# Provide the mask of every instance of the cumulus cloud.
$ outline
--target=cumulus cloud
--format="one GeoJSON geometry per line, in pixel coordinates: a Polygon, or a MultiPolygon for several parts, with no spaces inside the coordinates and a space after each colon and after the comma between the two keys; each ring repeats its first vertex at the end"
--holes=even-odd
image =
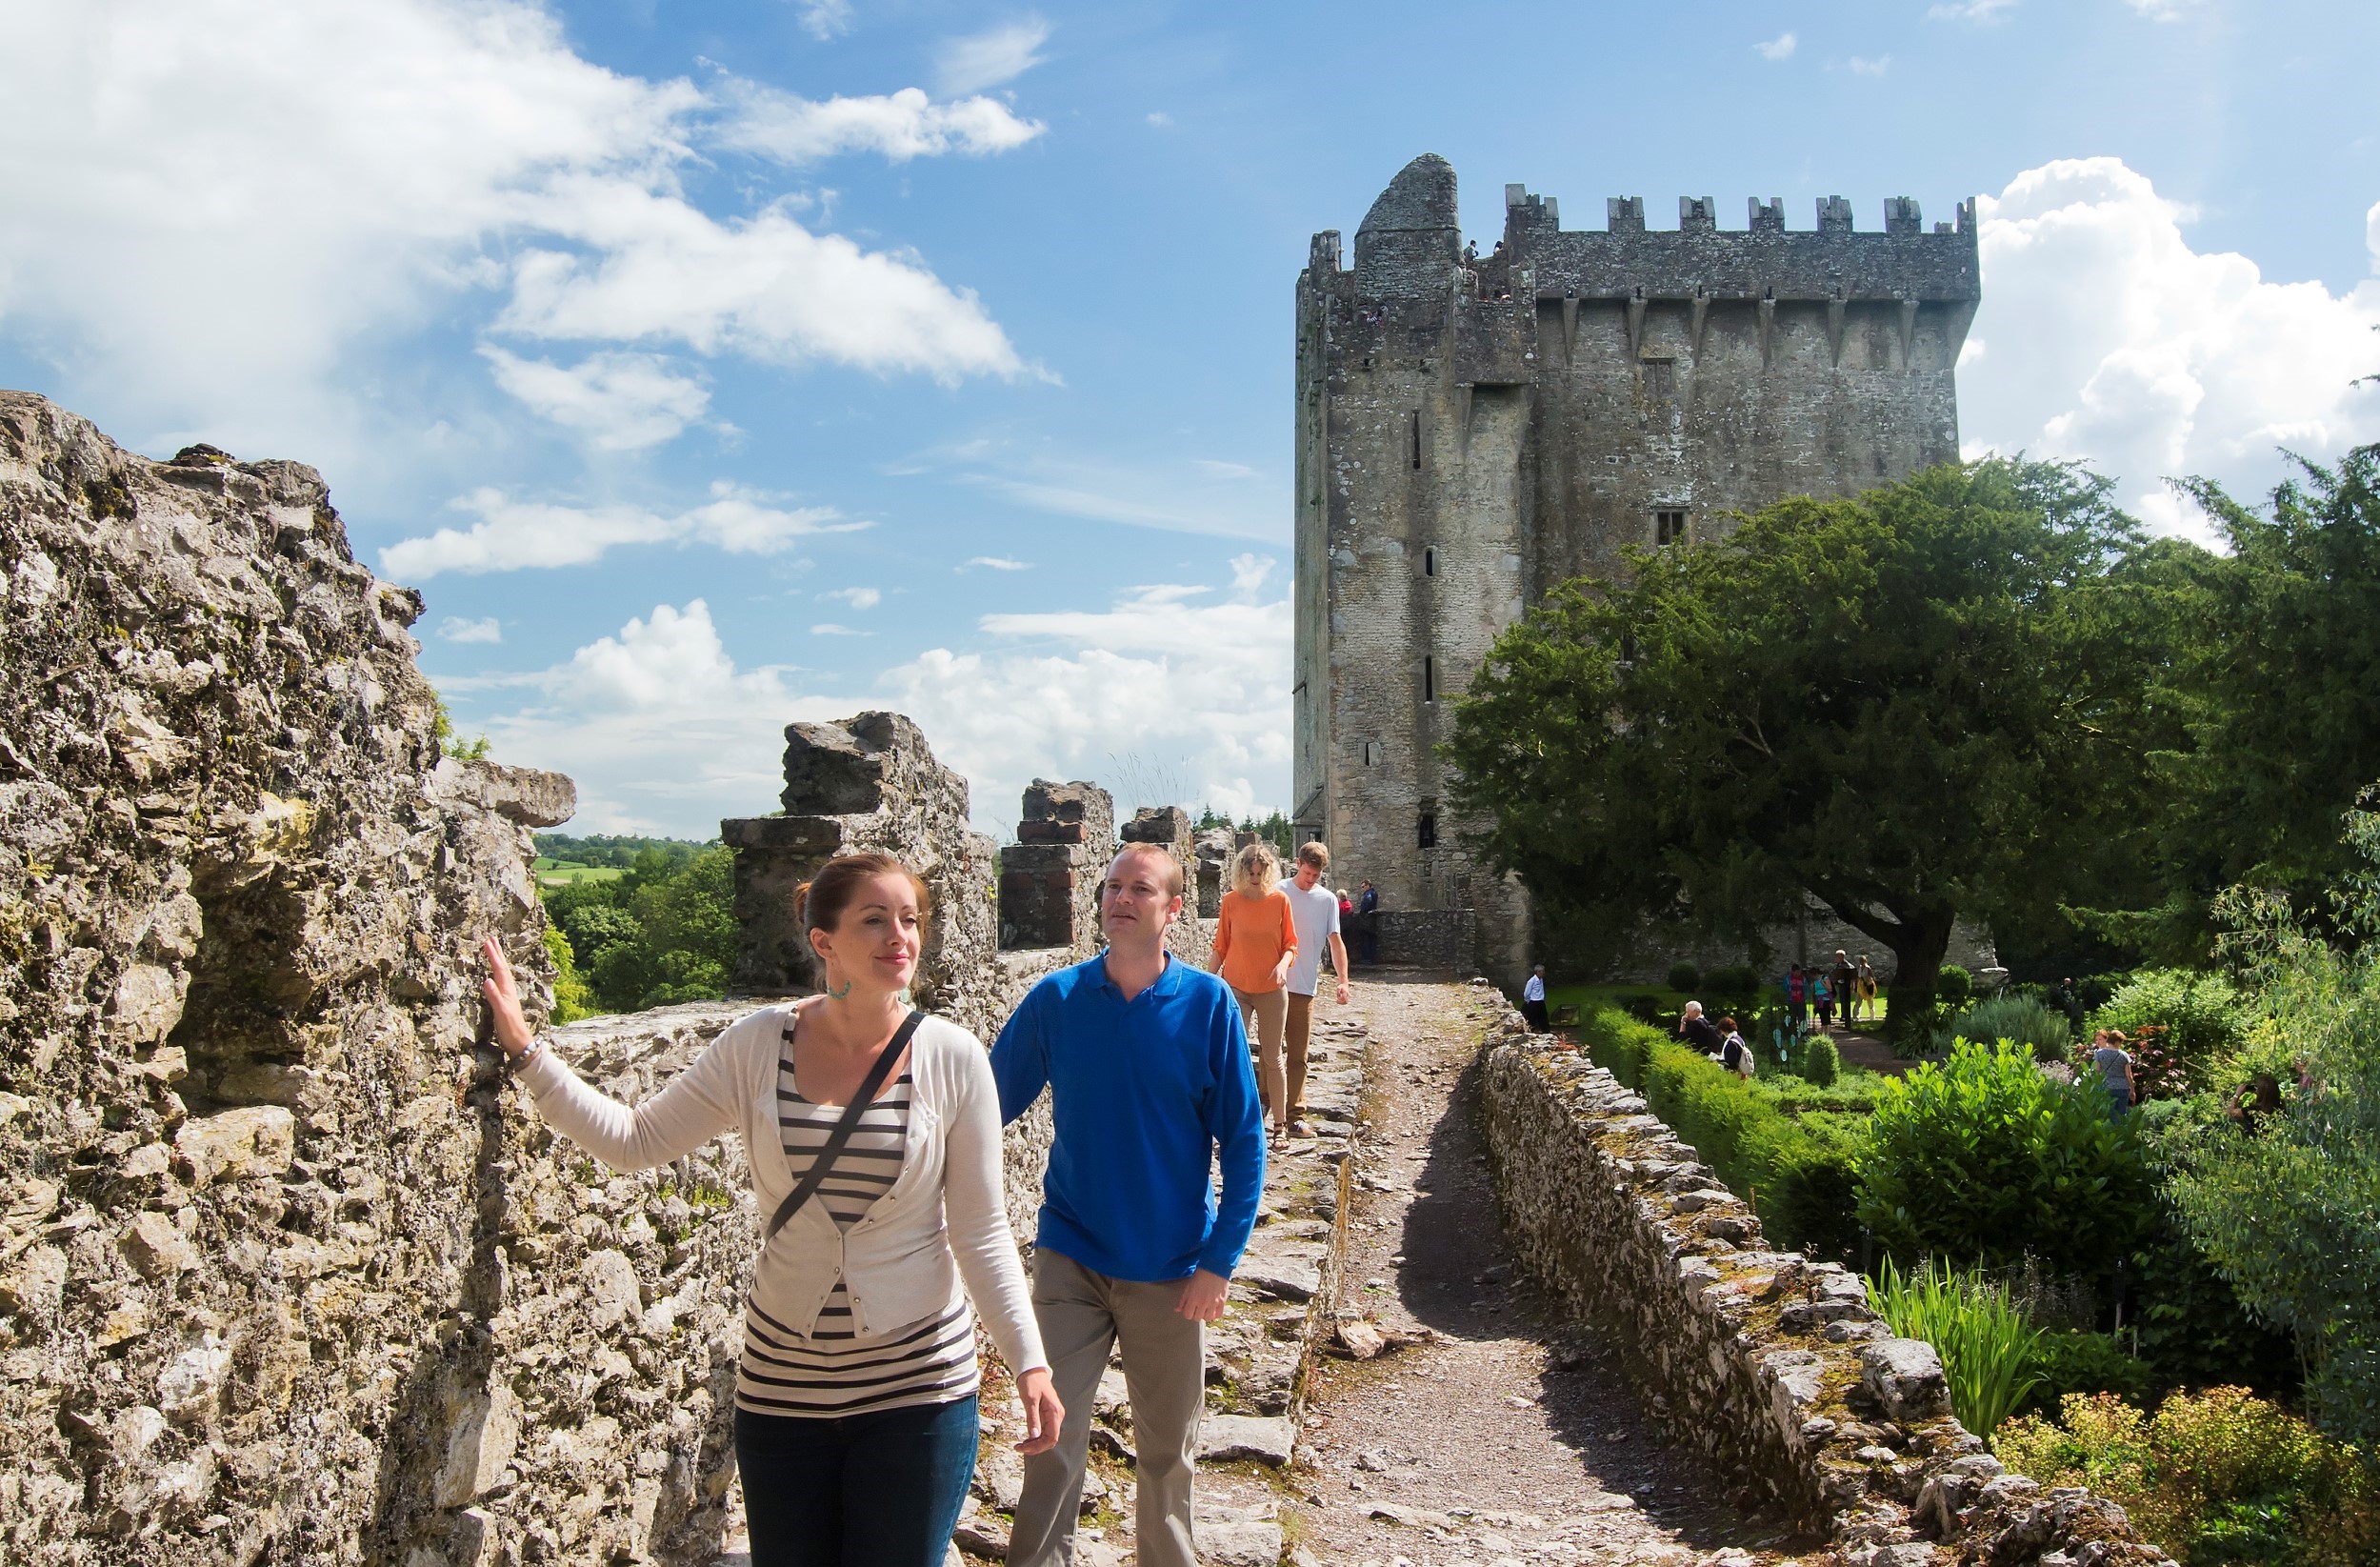
{"type": "Polygon", "coordinates": [[[2201,473],[2252,495],[2283,474],[2279,447],[2319,459],[2380,437],[2380,387],[2352,385],[2380,364],[2380,205],[2365,217],[2376,275],[2335,296],[2319,282],[2268,282],[2247,256],[2194,251],[2183,231],[2190,212],[2157,194],[2150,180],[2112,157],[2058,161],[2025,172],[1979,208],[1985,293],[1961,377],[1962,422],[1970,452],[2027,450],[2036,456],[2081,457],[2120,480],[2126,504],[2164,530],[2200,528],[2159,481],[2201,473]]]}
{"type": "Polygon", "coordinates": [[[503,641],[500,621],[493,616],[469,620],[449,614],[439,623],[435,634],[443,641],[459,644],[495,644],[503,641]]]}
{"type": "Polygon", "coordinates": [[[975,92],[1008,83],[1044,61],[1039,50],[1052,31],[1050,24],[1036,17],[1030,17],[946,42],[937,54],[937,78],[943,92],[954,95],[975,92]]]}
{"type": "Polygon", "coordinates": [[[963,571],[972,568],[983,568],[1005,572],[1016,572],[1030,569],[1030,564],[1012,558],[994,556],[976,556],[970,559],[958,570],[963,571]]]}
{"type": "Polygon", "coordinates": [[[1931,19],[1990,23],[1999,20],[2003,14],[2017,4],[2019,0],[1951,0],[1930,7],[1928,16],[1931,19]]]}
{"type": "Polygon", "coordinates": [[[379,552],[382,573],[397,579],[419,582],[451,571],[470,574],[531,568],[583,565],[599,559],[614,548],[632,545],[705,543],[732,553],[775,554],[810,534],[858,531],[871,524],[844,521],[833,507],[784,508],[771,493],[718,480],[705,504],[671,514],[627,503],[585,507],[514,498],[490,486],[455,499],[451,507],[480,519],[467,528],[442,527],[430,534],[403,540],[379,552]]]}
{"type": "Polygon", "coordinates": [[[730,77],[725,90],[736,109],[715,136],[719,145],[798,166],[847,152],[873,152],[894,162],[950,153],[983,155],[1010,151],[1045,133],[1044,124],[1019,117],[998,100],[979,95],[937,105],[916,87],[880,95],[811,100],[756,83],[730,77]]]}
{"type": "Polygon", "coordinates": [[[706,412],[710,395],[703,383],[673,369],[667,359],[654,355],[624,352],[598,352],[567,369],[546,360],[525,360],[490,344],[478,351],[490,361],[498,386],[542,417],[582,434],[599,451],[633,451],[667,442],[706,412]]]}
{"type": "Polygon", "coordinates": [[[1887,73],[1890,65],[1890,55],[1871,58],[1853,56],[1848,60],[1848,67],[1854,74],[1880,77],[1887,73]]]}
{"type": "Polygon", "coordinates": [[[1795,51],[1797,45],[1796,35],[1789,30],[1772,39],[1755,44],[1752,48],[1763,57],[1770,61],[1782,61],[1790,57],[1795,51]]]}
{"type": "MultiPolygon", "coordinates": [[[[358,402],[341,392],[350,356],[450,317],[456,298],[491,294],[515,332],[835,362],[949,377],[1015,372],[1018,357],[981,304],[911,255],[870,252],[847,238],[810,231],[775,206],[745,218],[710,216],[682,195],[676,180],[722,121],[719,107],[687,80],[653,81],[609,70],[575,54],[552,13],[530,0],[90,0],[90,4],[13,8],[0,79],[0,332],[60,367],[63,391],[110,421],[330,457],[352,446],[358,402]],[[693,303],[667,309],[651,295],[675,291],[693,303]]],[[[977,109],[904,148],[986,151],[1019,134],[977,109]]]]}
{"type": "Polygon", "coordinates": [[[871,610],[881,602],[883,595],[881,590],[871,587],[850,587],[826,593],[820,595],[824,599],[840,599],[857,611],[871,610]]]}
{"type": "Polygon", "coordinates": [[[798,10],[801,27],[813,37],[823,42],[848,31],[852,25],[853,8],[849,0],[800,0],[798,10]]]}

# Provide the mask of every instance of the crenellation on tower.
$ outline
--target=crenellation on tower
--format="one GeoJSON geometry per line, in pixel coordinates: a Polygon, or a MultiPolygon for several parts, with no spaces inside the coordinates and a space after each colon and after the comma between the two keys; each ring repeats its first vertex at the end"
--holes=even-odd
{"type": "Polygon", "coordinates": [[[1843,494],[1957,456],[1954,367],[1980,292],[1973,202],[1961,203],[1955,229],[1925,232],[1914,199],[1888,200],[1882,231],[1857,231],[1846,198],[1821,201],[1816,231],[1787,231],[1782,199],[1750,200],[1748,230],[1720,231],[1714,197],[1681,197],[1678,230],[1648,231],[1642,197],[1610,197],[1604,230],[1562,231],[1554,199],[1506,185],[1504,239],[1485,257],[1462,246],[1453,169],[1432,154],[1402,170],[1364,218],[1351,270],[1341,270],[1338,235],[1317,234],[1298,288],[1294,822],[1333,848],[1335,880],[1370,879],[1432,951],[1467,951],[1483,972],[1515,978],[1528,958],[1529,905],[1518,884],[1469,863],[1439,748],[1450,735],[1451,710],[1500,632],[1558,583],[1627,571],[1624,550],[1713,536],[1736,514],[1793,493],[1843,494]]]}

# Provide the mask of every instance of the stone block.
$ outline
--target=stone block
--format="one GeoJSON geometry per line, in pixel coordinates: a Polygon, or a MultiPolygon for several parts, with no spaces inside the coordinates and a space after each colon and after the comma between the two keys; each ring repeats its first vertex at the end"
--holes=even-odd
{"type": "Polygon", "coordinates": [[[143,1276],[153,1281],[168,1278],[197,1264],[198,1252],[168,1215],[147,1210],[135,1215],[122,1236],[122,1245],[127,1256],[143,1276]]]}
{"type": "Polygon", "coordinates": [[[193,1186],[204,1186],[219,1179],[279,1175],[289,1169],[294,1156],[294,1116],[290,1109],[276,1104],[235,1108],[186,1122],[173,1140],[178,1162],[193,1186]]]}
{"type": "Polygon", "coordinates": [[[501,1479],[518,1446],[520,1409],[510,1388],[497,1380],[488,1386],[455,1397],[442,1459],[432,1484],[432,1499],[440,1509],[465,1506],[493,1488],[501,1479]]]}
{"type": "Polygon", "coordinates": [[[1936,1417],[1950,1411],[1947,1381],[1940,1358],[1933,1346],[1922,1340],[1893,1337],[1869,1342],[1858,1350],[1863,1382],[1891,1419],[1904,1425],[1936,1417]]]}
{"type": "Polygon", "coordinates": [[[1246,1459],[1280,1468],[1290,1462],[1295,1436],[1294,1424],[1290,1418],[1208,1414],[1200,1423],[1197,1458],[1205,1462],[1225,1462],[1246,1459]]]}

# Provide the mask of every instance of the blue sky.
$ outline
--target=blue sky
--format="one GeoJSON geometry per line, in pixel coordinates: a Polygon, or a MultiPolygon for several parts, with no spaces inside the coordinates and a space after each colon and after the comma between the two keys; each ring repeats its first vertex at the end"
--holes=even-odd
{"type": "Polygon", "coordinates": [[[1468,229],[1492,239],[1506,180],[1561,197],[1571,224],[1600,225],[1601,196],[1638,193],[1660,227],[1681,194],[1716,195],[1723,226],[1741,227],[1747,195],[1784,195],[1792,228],[1838,191],[1873,229],[1886,195],[1914,195],[1931,219],[1985,196],[1986,300],[1960,377],[1968,446],[2091,457],[2157,527],[2193,530],[2158,479],[2206,472],[2251,492],[2278,475],[2277,444],[2322,456],[2380,436],[2380,390],[2349,384],[2380,365],[2380,114],[2368,81],[2380,18],[2370,5],[2107,0],[1667,6],[962,6],[841,0],[351,0],[333,8],[285,0],[0,1],[0,384],[44,392],[152,455],[194,440],[323,468],[361,559],[426,592],[423,665],[498,756],[578,776],[584,830],[710,834],[718,818],[772,806],[781,726],[885,705],[908,710],[975,783],[978,822],[996,828],[1033,774],[1099,777],[1134,804],[1170,794],[1241,809],[1288,803],[1290,291],[1312,231],[1354,228],[1377,190],[1414,153],[1444,153],[1462,176],[1468,229]]]}

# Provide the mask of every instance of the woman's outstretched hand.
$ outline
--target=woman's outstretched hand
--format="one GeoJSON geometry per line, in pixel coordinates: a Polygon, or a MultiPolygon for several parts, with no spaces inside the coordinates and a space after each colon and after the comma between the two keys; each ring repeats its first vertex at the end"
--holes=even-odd
{"type": "Polygon", "coordinates": [[[515,1058],[530,1049],[534,1036],[522,1012],[515,977],[496,938],[484,937],[481,951],[489,969],[489,975],[483,982],[483,994],[490,1010],[494,1035],[508,1055],[515,1058]]]}
{"type": "Polygon", "coordinates": [[[1024,1406],[1026,1438],[1016,1444],[1016,1452],[1029,1456],[1050,1451],[1057,1441],[1064,1416],[1063,1407],[1054,1391],[1050,1370],[1036,1367],[1016,1378],[1017,1393],[1024,1406]]]}

